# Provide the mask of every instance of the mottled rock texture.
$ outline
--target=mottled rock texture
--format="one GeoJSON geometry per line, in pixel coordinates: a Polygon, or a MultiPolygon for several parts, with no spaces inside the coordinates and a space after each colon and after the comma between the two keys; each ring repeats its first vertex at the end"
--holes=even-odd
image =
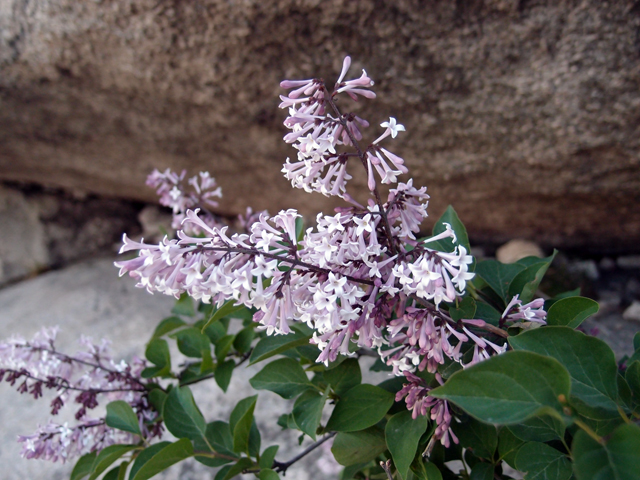
{"type": "MultiPolygon", "coordinates": [[[[153,200],[153,193],[141,185],[152,167],[211,171],[225,189],[224,212],[239,213],[248,204],[274,211],[292,206],[308,214],[332,205],[321,196],[292,192],[279,172],[282,160],[294,152],[281,142],[283,112],[276,111],[279,80],[320,75],[334,80],[345,54],[353,55],[355,69],[365,67],[377,83],[378,100],[354,106],[375,125],[392,114],[408,129],[391,147],[405,157],[417,184],[430,187],[432,220],[452,202],[475,239],[499,241],[516,236],[555,246],[621,250],[640,248],[640,5],[638,1],[499,0],[469,1],[375,0],[242,0],[101,0],[4,0],[0,5],[0,177],[141,200],[153,200]]],[[[362,175],[353,182],[361,199],[367,195],[362,175]]]]}
{"type": "Polygon", "coordinates": [[[100,198],[90,195],[84,198],[77,198],[58,190],[44,189],[32,186],[28,188],[0,184],[0,287],[11,282],[15,282],[49,269],[56,268],[87,258],[112,254],[120,244],[123,231],[135,236],[141,232],[137,220],[140,204],[119,199],[100,198]]]}

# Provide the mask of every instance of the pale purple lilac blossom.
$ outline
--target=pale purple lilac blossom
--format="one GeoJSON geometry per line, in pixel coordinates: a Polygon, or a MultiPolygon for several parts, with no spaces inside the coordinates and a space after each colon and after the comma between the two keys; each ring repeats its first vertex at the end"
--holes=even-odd
{"type": "MultiPolygon", "coordinates": [[[[168,169],[163,172],[156,169],[148,175],[146,183],[150,187],[155,188],[158,195],[160,204],[172,209],[173,217],[172,229],[180,229],[187,209],[194,209],[199,207],[203,210],[202,219],[209,225],[219,224],[217,217],[207,209],[214,208],[218,207],[218,202],[212,199],[215,197],[222,198],[221,188],[217,184],[214,178],[207,172],[202,172],[197,176],[192,177],[185,181],[186,171],[182,171],[180,175],[168,169]]],[[[195,234],[200,233],[195,230],[195,234]]]]}
{"type": "Polygon", "coordinates": [[[534,300],[528,303],[523,305],[521,300],[519,299],[519,295],[515,295],[505,309],[501,317],[503,322],[531,322],[546,325],[546,312],[544,309],[544,299],[540,298],[534,300]]]}
{"type": "Polygon", "coordinates": [[[91,451],[99,451],[108,446],[117,443],[131,443],[137,436],[107,426],[103,418],[92,418],[87,412],[97,406],[100,397],[107,402],[118,400],[123,400],[130,404],[139,418],[139,425],[144,437],[160,436],[162,428],[160,423],[151,424],[157,415],[148,402],[147,391],[139,374],[145,366],[145,361],[135,357],[130,363],[114,361],[110,355],[108,342],[104,340],[98,344],[93,343],[90,338],[82,337],[80,341],[84,349],[71,356],[58,352],[54,346],[58,328],[43,328],[30,342],[17,335],[0,344],[0,379],[17,386],[19,393],[28,393],[37,399],[43,396],[43,389],[55,390],[56,396],[51,403],[52,415],[56,415],[64,405],[74,403],[79,406],[75,416],[79,423],[75,425],[59,424],[51,421],[41,426],[31,435],[19,436],[18,440],[22,445],[22,457],[64,462],[91,451]]]}
{"type": "Polygon", "coordinates": [[[158,292],[179,297],[183,292],[196,299],[219,306],[229,300],[257,310],[253,318],[267,334],[289,334],[291,322],[304,322],[315,331],[311,342],[319,347],[318,362],[331,363],[339,354],[352,355],[350,345],[376,350],[397,375],[405,375],[409,382],[396,398],[407,396],[407,405],[414,415],[430,415],[439,424],[434,438],[446,445],[457,440],[449,428],[451,417],[447,402],[428,396],[430,387],[417,384],[413,372],[426,369],[434,374],[448,359],[467,367],[508,348],[489,341],[476,330],[485,327],[485,321],[471,319],[454,322],[440,306],[443,302],[453,304],[464,295],[467,283],[475,276],[468,269],[474,260],[448,224],[442,233],[420,241],[415,238],[427,213],[428,197],[425,187],[414,188],[412,178],[402,184],[396,177],[407,172],[403,159],[378,144],[406,129],[392,117],[381,124],[385,132],[363,150],[358,143],[368,122],[351,113],[339,113],[333,97],[345,92],[353,99],[374,97],[373,82],[364,71],[358,79],[343,81],[352,61],[347,57],[332,93],[320,79],[281,82],[281,87],[294,90],[282,98],[281,106],[290,112],[283,124],[292,131],[283,138],[298,151],[296,161],[287,160],[282,171],[294,187],[342,198],[350,205],[336,209],[335,215],[318,214],[315,227],[298,236],[296,226],[301,216],[294,210],[282,211],[272,217],[263,212],[253,224],[246,223],[247,233],[230,233],[227,226],[206,224],[199,210],[186,210],[178,238],[155,245],[134,242],[125,236],[121,252],[139,250],[138,258],[117,262],[121,275],[128,273],[151,293],[158,292]],[[363,206],[345,190],[350,176],[346,167],[353,160],[367,170],[369,188],[373,197],[363,206]],[[430,248],[435,241],[451,241],[455,248],[449,253],[430,248]],[[392,184],[385,203],[381,200],[377,183],[392,184]],[[463,353],[472,348],[473,356],[465,362],[463,353]],[[199,238],[188,233],[200,232],[199,238]]]}

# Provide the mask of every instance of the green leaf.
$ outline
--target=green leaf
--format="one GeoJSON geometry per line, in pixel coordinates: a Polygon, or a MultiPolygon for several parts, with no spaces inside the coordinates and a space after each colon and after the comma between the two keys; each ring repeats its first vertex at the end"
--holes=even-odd
{"type": "Polygon", "coordinates": [[[494,308],[488,304],[483,302],[476,302],[476,309],[475,318],[484,320],[488,323],[498,327],[501,317],[501,312],[499,312],[494,308]]]}
{"type": "Polygon", "coordinates": [[[264,468],[259,471],[258,478],[261,480],[280,480],[280,478],[278,474],[273,470],[269,468],[264,468]]]}
{"type": "Polygon", "coordinates": [[[575,475],[578,480],[640,480],[640,427],[632,424],[623,424],[613,432],[604,445],[595,441],[581,429],[574,437],[572,448],[575,475]]]}
{"type": "Polygon", "coordinates": [[[256,395],[240,400],[230,415],[230,428],[233,439],[233,450],[239,453],[244,452],[248,453],[249,447],[249,438],[253,420],[253,414],[258,396],[256,395]]]}
{"type": "Polygon", "coordinates": [[[223,476],[219,477],[219,471],[214,480],[229,480],[235,477],[239,474],[244,470],[249,468],[253,466],[253,462],[249,458],[243,457],[235,464],[227,467],[223,467],[221,471],[225,468],[226,472],[223,476]]]}
{"type": "Polygon", "coordinates": [[[569,480],[572,475],[572,468],[571,463],[566,455],[544,443],[536,442],[527,442],[519,450],[515,460],[516,468],[526,473],[525,480],[569,480]]]}
{"type": "Polygon", "coordinates": [[[197,358],[203,358],[203,352],[210,352],[210,339],[197,328],[192,327],[190,328],[183,329],[170,336],[176,339],[179,351],[188,357],[197,358]]]}
{"type": "Polygon", "coordinates": [[[298,243],[302,241],[304,237],[305,232],[304,227],[304,219],[301,217],[297,217],[295,221],[295,223],[296,239],[298,243]]]}
{"type": "Polygon", "coordinates": [[[215,370],[216,366],[213,361],[213,359],[210,348],[202,351],[202,360],[200,363],[200,369],[199,374],[203,375],[205,374],[209,374],[215,370]]]}
{"type": "Polygon", "coordinates": [[[329,386],[328,386],[323,395],[313,388],[306,391],[296,399],[292,413],[294,421],[300,430],[308,435],[315,441],[316,436],[316,432],[321,420],[322,414],[329,392],[329,386]]]}
{"type": "Polygon", "coordinates": [[[480,462],[474,465],[470,473],[470,480],[494,480],[494,467],[492,464],[480,462]]]}
{"type": "Polygon", "coordinates": [[[140,436],[142,435],[139,427],[138,418],[130,405],[126,401],[118,400],[109,403],[106,408],[107,412],[106,421],[107,426],[121,430],[133,433],[140,436]]]}
{"type": "Polygon", "coordinates": [[[474,319],[476,312],[476,303],[474,299],[470,296],[466,296],[460,301],[459,301],[457,307],[454,303],[449,309],[449,314],[454,321],[457,321],[463,319],[474,319]]]}
{"type": "Polygon", "coordinates": [[[526,268],[525,266],[517,263],[511,264],[506,264],[493,260],[479,261],[476,267],[475,273],[482,278],[496,294],[498,294],[506,304],[513,298],[509,293],[509,287],[515,276],[526,268]]]}
{"type": "Polygon", "coordinates": [[[565,427],[563,422],[558,418],[546,415],[542,415],[537,417],[533,417],[519,424],[507,427],[515,436],[524,441],[545,442],[564,438],[565,427]]]}
{"type": "Polygon", "coordinates": [[[371,466],[373,462],[366,462],[364,463],[359,463],[348,466],[343,469],[338,476],[339,480],[353,480],[356,474],[366,467],[371,466]]]}
{"type": "Polygon", "coordinates": [[[258,458],[260,452],[261,440],[261,436],[254,417],[252,422],[249,434],[248,451],[250,457],[258,458]]]}
{"type": "Polygon", "coordinates": [[[82,456],[76,463],[71,473],[70,480],[80,480],[91,473],[93,469],[93,465],[97,456],[96,452],[91,452],[82,456]]]}
{"type": "Polygon", "coordinates": [[[304,345],[308,345],[311,335],[301,331],[293,330],[287,335],[276,335],[265,337],[258,342],[254,348],[250,357],[249,366],[259,362],[293,348],[304,345]]]}
{"type": "Polygon", "coordinates": [[[492,425],[487,424],[470,417],[462,418],[460,423],[454,422],[450,423],[454,433],[459,439],[462,446],[472,451],[476,457],[491,460],[498,445],[498,434],[496,428],[492,425]]]}
{"type": "Polygon", "coordinates": [[[235,337],[234,335],[226,335],[216,342],[215,347],[215,352],[217,360],[219,363],[224,361],[233,344],[235,337]]]}
{"type": "Polygon", "coordinates": [[[552,305],[548,311],[547,316],[547,324],[551,326],[555,325],[560,326],[566,326],[574,329],[578,327],[584,320],[598,311],[599,307],[598,303],[591,299],[583,297],[570,297],[559,300],[552,305]]]}
{"type": "Polygon", "coordinates": [[[149,400],[154,409],[161,414],[163,410],[163,406],[165,401],[167,397],[167,393],[160,388],[153,388],[149,393],[149,400]]]}
{"type": "Polygon", "coordinates": [[[338,401],[326,426],[327,430],[333,430],[341,432],[351,432],[361,430],[376,424],[382,419],[393,404],[394,400],[393,394],[376,386],[368,384],[362,384],[354,387],[350,390],[338,401]]]}
{"type": "Polygon", "coordinates": [[[297,424],[296,424],[292,414],[283,414],[278,417],[277,424],[283,429],[294,429],[294,430],[299,428],[297,424]]]}
{"type": "Polygon", "coordinates": [[[232,374],[236,365],[233,360],[228,360],[220,364],[219,363],[214,373],[214,378],[219,387],[225,392],[226,392],[231,380],[232,374]]]}
{"type": "MultiPolygon", "coordinates": [[[[632,392],[624,376],[623,376],[619,370],[617,377],[618,393],[619,394],[618,403],[624,408],[630,411],[636,410],[635,409],[637,402],[635,402],[632,396],[632,392]]],[[[628,367],[626,371],[628,372],[628,367]]]]}
{"type": "Polygon", "coordinates": [[[525,442],[518,438],[507,428],[503,427],[499,432],[498,443],[498,448],[499,458],[503,460],[514,469],[515,467],[515,459],[518,452],[521,447],[525,442]]]}
{"type": "Polygon", "coordinates": [[[168,441],[164,441],[152,445],[145,449],[140,452],[137,456],[129,473],[129,480],[133,480],[136,474],[145,463],[146,463],[154,456],[165,447],[172,443],[168,441]]]}
{"type": "Polygon", "coordinates": [[[386,446],[384,432],[375,426],[362,431],[347,433],[341,432],[336,435],[331,450],[336,461],[343,466],[347,466],[355,464],[368,462],[373,459],[386,450],[386,446]]]}
{"type": "Polygon", "coordinates": [[[198,408],[188,386],[173,388],[164,403],[163,412],[163,419],[167,428],[175,437],[180,438],[186,437],[192,440],[205,438],[206,432],[206,423],[202,414],[198,408]]]}
{"type": "Polygon", "coordinates": [[[496,356],[453,374],[445,384],[431,391],[430,396],[451,401],[476,418],[487,423],[500,424],[510,424],[519,423],[532,416],[546,413],[558,415],[563,409],[557,398],[560,394],[568,398],[570,387],[570,378],[566,370],[557,360],[529,352],[515,351],[496,356]]]}
{"type": "Polygon", "coordinates": [[[158,376],[169,375],[171,372],[171,361],[170,354],[167,342],[162,339],[153,339],[148,344],[145,352],[145,356],[148,361],[155,365],[155,369],[154,367],[145,368],[141,375],[144,378],[150,378],[158,376]]]}
{"type": "Polygon", "coordinates": [[[102,480],[115,480],[124,479],[129,463],[127,460],[119,465],[110,470],[103,476],[102,480]]]}
{"type": "Polygon", "coordinates": [[[423,480],[443,480],[442,474],[439,469],[434,463],[430,462],[424,462],[421,456],[418,456],[411,465],[411,470],[418,479],[423,480]]]}
{"type": "Polygon", "coordinates": [[[552,255],[528,266],[517,274],[513,279],[509,286],[508,294],[512,297],[518,294],[520,300],[524,303],[530,302],[533,298],[538,288],[541,281],[557,253],[555,249],[552,255]]]}
{"type": "Polygon", "coordinates": [[[234,349],[239,353],[244,354],[249,351],[252,342],[255,336],[255,331],[253,326],[250,326],[243,329],[236,334],[233,344],[234,349]]]}
{"type": "Polygon", "coordinates": [[[186,324],[182,319],[176,316],[172,316],[162,320],[157,326],[153,334],[152,339],[158,338],[186,324]]]}
{"type": "Polygon", "coordinates": [[[137,448],[135,445],[122,445],[118,444],[107,447],[101,451],[95,459],[93,464],[91,473],[88,480],[94,480],[98,477],[110,466],[125,454],[137,448]]]}
{"type": "Polygon", "coordinates": [[[165,470],[175,464],[192,456],[194,452],[192,442],[186,438],[182,438],[176,442],[165,446],[156,453],[151,458],[141,465],[134,477],[129,477],[133,480],[146,480],[165,470]]]}
{"type": "Polygon", "coordinates": [[[571,378],[571,403],[583,414],[592,418],[601,419],[602,409],[617,412],[617,400],[618,396],[617,381],[617,366],[614,353],[606,343],[594,337],[589,336],[568,327],[554,326],[527,331],[515,337],[510,337],[509,342],[514,349],[530,351],[556,359],[567,369],[571,378]]]}
{"type": "Polygon", "coordinates": [[[637,332],[634,336],[633,341],[633,345],[634,351],[636,351],[640,350],[640,332],[637,332]]]}
{"type": "Polygon", "coordinates": [[[448,252],[452,252],[457,244],[465,247],[468,254],[470,251],[470,245],[466,229],[461,221],[453,207],[449,205],[443,214],[435,223],[432,232],[433,236],[443,233],[446,229],[445,223],[449,224],[455,233],[456,235],[456,243],[451,242],[452,239],[445,239],[431,243],[425,245],[429,248],[433,248],[437,250],[448,252]]]}
{"type": "Polygon", "coordinates": [[[360,384],[362,380],[362,376],[359,363],[357,359],[351,358],[342,362],[341,364],[334,368],[326,371],[323,374],[325,381],[329,383],[334,391],[338,396],[342,396],[350,389],[360,384]]]}
{"type": "Polygon", "coordinates": [[[272,468],[273,464],[275,460],[275,457],[279,448],[279,445],[273,445],[264,450],[260,458],[259,465],[262,468],[272,468]]]}
{"type": "Polygon", "coordinates": [[[640,361],[635,361],[627,367],[625,374],[625,379],[631,391],[632,396],[636,403],[640,404],[640,361]]]}
{"type": "Polygon", "coordinates": [[[210,325],[217,321],[234,313],[246,307],[242,304],[238,305],[234,305],[236,300],[230,300],[226,302],[220,307],[214,310],[211,316],[202,328],[203,333],[206,328],[210,325]]]}
{"type": "Polygon", "coordinates": [[[175,304],[171,311],[172,314],[193,317],[197,314],[194,307],[193,300],[187,293],[183,293],[180,298],[175,304]]]}
{"type": "Polygon", "coordinates": [[[312,385],[303,369],[298,362],[290,358],[284,358],[273,361],[267,365],[253,377],[249,381],[252,387],[258,390],[268,390],[277,394],[286,399],[294,398],[312,385]]]}
{"type": "MultiPolygon", "coordinates": [[[[230,465],[226,465],[219,469],[214,478],[214,480],[224,480],[231,470],[232,466],[230,465]]],[[[248,460],[250,463],[250,459],[245,459],[248,460]]]]}
{"type": "MultiPolygon", "coordinates": [[[[194,440],[194,446],[197,451],[209,451],[211,446],[215,452],[225,455],[227,457],[238,457],[233,451],[233,441],[229,425],[225,422],[219,421],[215,421],[207,424],[206,431],[206,438],[207,442],[203,439],[194,440]]],[[[196,455],[195,458],[198,462],[211,467],[218,467],[234,460],[222,457],[214,458],[196,455]]]]}
{"type": "Polygon", "coordinates": [[[412,417],[412,412],[406,410],[392,416],[387,423],[385,427],[385,435],[386,443],[391,454],[394,464],[402,479],[406,480],[409,472],[410,466],[415,456],[420,439],[425,432],[428,425],[428,420],[426,416],[420,415],[414,420],[412,417]]]}
{"type": "Polygon", "coordinates": [[[227,327],[223,321],[219,321],[214,323],[203,329],[203,333],[209,338],[212,344],[217,344],[217,342],[227,334],[227,327]]]}

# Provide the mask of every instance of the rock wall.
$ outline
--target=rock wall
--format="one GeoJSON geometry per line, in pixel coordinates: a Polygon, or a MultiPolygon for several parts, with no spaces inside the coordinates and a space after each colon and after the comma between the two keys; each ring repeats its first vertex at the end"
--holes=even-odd
{"type": "MultiPolygon", "coordinates": [[[[513,237],[530,238],[547,245],[618,250],[640,249],[640,1],[501,0],[467,1],[379,0],[194,0],[189,2],[174,0],[4,0],[0,6],[0,179],[29,182],[139,200],[154,200],[153,192],[142,185],[152,167],[211,171],[226,193],[221,207],[226,213],[242,212],[247,204],[272,210],[294,207],[308,214],[333,205],[321,196],[292,191],[279,171],[283,159],[295,153],[281,141],[283,112],[277,110],[279,83],[282,78],[336,77],[345,53],[354,59],[353,73],[364,66],[377,84],[377,100],[354,107],[374,125],[393,115],[408,129],[391,147],[405,158],[417,184],[430,187],[432,220],[452,202],[475,240],[501,241],[513,237]]],[[[356,197],[366,196],[365,177],[355,176],[356,197]]],[[[371,127],[370,140],[379,133],[371,127]]]]}

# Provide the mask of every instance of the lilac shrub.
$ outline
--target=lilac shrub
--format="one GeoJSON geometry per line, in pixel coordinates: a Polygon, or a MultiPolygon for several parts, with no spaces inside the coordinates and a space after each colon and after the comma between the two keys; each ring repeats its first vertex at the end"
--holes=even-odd
{"type": "MultiPolygon", "coordinates": [[[[184,293],[195,299],[220,306],[229,300],[257,310],[253,318],[267,334],[288,335],[291,322],[303,322],[314,331],[312,342],[321,350],[316,361],[330,364],[340,354],[349,355],[352,342],[362,349],[375,349],[396,375],[426,370],[434,374],[446,358],[462,363],[462,345],[472,343],[475,353],[465,368],[506,349],[506,344],[498,345],[469,330],[470,325],[481,330],[487,326],[485,321],[472,319],[453,320],[440,306],[441,302],[455,302],[464,295],[466,285],[475,275],[468,270],[473,259],[464,245],[456,244],[456,234],[448,223],[441,234],[417,241],[416,236],[427,213],[427,189],[399,182],[397,176],[408,172],[403,159],[380,146],[380,142],[406,130],[394,117],[382,123],[383,133],[364,149],[359,145],[368,122],[353,114],[341,114],[335,98],[342,92],[357,101],[359,97],[374,99],[373,82],[364,70],[358,79],[343,81],[352,62],[348,56],[331,94],[322,80],[282,81],[281,87],[292,90],[279,107],[289,109],[284,125],[292,131],[283,138],[297,150],[297,162],[287,160],[282,171],[293,187],[342,198],[350,204],[333,215],[317,214],[317,228],[309,228],[299,240],[295,223],[301,216],[291,208],[272,217],[265,213],[243,233],[228,234],[228,226],[215,226],[205,221],[199,209],[185,209],[192,201],[177,188],[178,176],[168,171],[160,183],[155,171],[148,183],[159,186],[164,199],[170,195],[177,219],[183,218],[177,240],[165,240],[157,245],[139,243],[125,237],[121,253],[138,249],[139,257],[117,263],[121,275],[128,273],[149,291],[178,296],[184,293]],[[372,197],[365,207],[347,193],[348,164],[365,167],[372,197]],[[455,245],[451,253],[430,248],[434,242],[446,240],[455,245]],[[393,185],[383,204],[378,184],[393,185]],[[194,231],[203,233],[199,237],[188,234],[194,231]],[[175,184],[171,191],[167,179],[175,184]]],[[[435,414],[448,411],[447,401],[426,398],[428,390],[407,401],[407,406],[434,404],[431,417],[445,425],[434,436],[448,447],[450,415],[435,414]]],[[[197,176],[188,182],[197,186],[197,176]]]]}
{"type": "MultiPolygon", "coordinates": [[[[304,229],[301,215],[293,208],[274,214],[249,210],[235,223],[215,213],[222,190],[207,172],[186,181],[186,173],[153,171],[147,182],[173,212],[176,236],[153,245],[124,236],[120,253],[136,252],[136,256],[116,262],[121,275],[128,274],[150,293],[170,294],[178,300],[172,316],[160,322],[146,348],[147,368],[119,366],[94,357],[63,357],[40,341],[27,345],[25,365],[4,368],[8,380],[26,379],[19,389],[36,395],[44,385],[58,390],[63,403],[77,389],[81,424],[73,430],[51,425],[24,439],[26,456],[57,460],[88,451],[78,462],[72,478],[96,478],[115,461],[124,460],[103,477],[143,480],[189,457],[217,470],[215,480],[227,480],[242,473],[273,480],[304,456],[333,440],[332,455],[344,468],[340,478],[430,479],[435,478],[507,479],[506,464],[539,479],[593,479],[588,452],[640,446],[640,336],[634,341],[635,355],[618,366],[607,344],[573,330],[598,307],[592,300],[566,293],[544,298],[538,286],[556,253],[545,259],[528,257],[510,265],[474,259],[464,225],[450,206],[436,223],[431,236],[420,236],[429,198],[425,187],[414,186],[403,159],[387,145],[406,129],[394,116],[379,124],[382,130],[370,144],[364,140],[369,121],[339,108],[339,99],[374,100],[373,81],[364,69],[359,77],[345,81],[352,62],[347,56],[333,88],[320,79],[283,80],[280,108],[287,109],[285,141],[297,151],[294,159],[287,158],[282,171],[293,187],[342,199],[345,203],[330,214],[318,213],[314,226],[304,229]],[[281,415],[277,424],[308,436],[315,442],[287,462],[276,460],[277,445],[260,451],[260,435],[253,416],[258,394],[238,401],[228,421],[205,422],[188,385],[212,379],[226,392],[233,370],[244,363],[255,364],[277,356],[249,381],[252,387],[295,400],[292,411],[281,415]],[[50,375],[30,365],[32,355],[80,364],[92,372],[84,383],[77,383],[65,369],[50,375]],[[372,370],[389,372],[390,377],[378,385],[361,384],[360,358],[376,357],[372,370]],[[370,198],[358,199],[348,189],[355,168],[365,173],[370,198]],[[105,420],[86,420],[86,409],[94,408],[98,394],[112,395],[105,420]],[[166,338],[173,339],[187,360],[174,373],[166,338]],[[149,439],[160,434],[164,425],[179,441],[149,444],[149,439]],[[84,431],[99,432],[76,448],[84,431]],[[335,405],[327,422],[322,421],[326,404],[335,405]],[[463,470],[452,469],[448,460],[461,460],[463,470]],[[240,325],[230,334],[230,322],[240,325]]],[[[629,473],[640,460],[639,448],[619,461],[629,473]]],[[[15,341],[4,358],[8,365],[17,354],[15,341]]],[[[607,455],[598,456],[602,468],[611,468],[607,455]]]]}

